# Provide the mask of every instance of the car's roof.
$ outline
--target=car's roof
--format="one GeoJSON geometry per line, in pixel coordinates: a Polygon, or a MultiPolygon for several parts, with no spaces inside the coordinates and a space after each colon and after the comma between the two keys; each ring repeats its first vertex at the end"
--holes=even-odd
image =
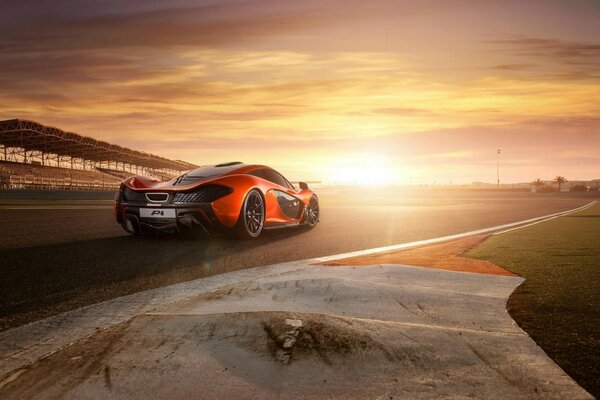
{"type": "Polygon", "coordinates": [[[272,168],[262,165],[248,165],[241,162],[229,162],[213,165],[206,165],[190,171],[186,174],[188,178],[203,177],[209,178],[210,177],[216,177],[226,175],[242,174],[250,172],[257,169],[272,168]]]}

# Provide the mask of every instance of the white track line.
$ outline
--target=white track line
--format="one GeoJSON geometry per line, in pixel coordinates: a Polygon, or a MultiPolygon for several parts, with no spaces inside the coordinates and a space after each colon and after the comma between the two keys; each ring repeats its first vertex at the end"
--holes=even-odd
{"type": "Polygon", "coordinates": [[[498,235],[513,231],[519,229],[527,227],[538,224],[539,223],[544,222],[557,218],[573,213],[579,211],[581,211],[594,205],[598,201],[593,201],[584,206],[574,210],[565,212],[565,213],[558,215],[550,217],[540,221],[536,221],[525,225],[512,228],[498,232],[493,233],[493,235],[498,235]]]}
{"type": "Polygon", "coordinates": [[[444,242],[482,234],[499,232],[502,233],[521,228],[580,211],[592,206],[598,201],[592,201],[586,205],[573,209],[530,219],[466,232],[462,233],[435,238],[393,245],[380,247],[328,256],[320,257],[305,261],[312,263],[317,263],[326,262],[348,258],[373,254],[416,247],[444,242]]]}

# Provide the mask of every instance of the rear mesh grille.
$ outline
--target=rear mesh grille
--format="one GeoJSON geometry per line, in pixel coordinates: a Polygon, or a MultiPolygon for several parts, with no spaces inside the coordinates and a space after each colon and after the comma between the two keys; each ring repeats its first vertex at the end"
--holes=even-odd
{"type": "Polygon", "coordinates": [[[123,201],[129,203],[138,203],[143,204],[147,203],[144,193],[134,191],[128,188],[124,188],[122,194],[123,192],[123,201]]]}
{"type": "Polygon", "coordinates": [[[175,204],[202,203],[207,203],[212,202],[228,194],[232,191],[231,189],[223,186],[217,185],[205,185],[194,191],[190,192],[180,192],[175,194],[173,202],[175,204]]]}

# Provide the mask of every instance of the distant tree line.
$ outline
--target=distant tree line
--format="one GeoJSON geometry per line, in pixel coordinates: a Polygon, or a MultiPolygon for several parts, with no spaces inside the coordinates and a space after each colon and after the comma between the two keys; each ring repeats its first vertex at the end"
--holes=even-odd
{"type": "MultiPolygon", "coordinates": [[[[536,192],[560,192],[563,185],[569,181],[563,176],[558,175],[552,180],[550,185],[546,185],[548,184],[540,178],[535,179],[531,184],[535,189],[536,192]],[[556,187],[553,186],[556,185],[556,187]]],[[[580,184],[570,187],[569,191],[573,192],[596,191],[598,190],[598,187],[589,187],[584,184],[580,184]]]]}

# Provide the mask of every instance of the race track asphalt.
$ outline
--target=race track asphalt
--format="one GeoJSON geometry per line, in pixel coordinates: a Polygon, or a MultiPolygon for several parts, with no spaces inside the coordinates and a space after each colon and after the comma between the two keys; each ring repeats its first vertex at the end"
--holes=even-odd
{"type": "Polygon", "coordinates": [[[321,222],[313,231],[300,228],[265,232],[258,240],[242,241],[221,237],[202,239],[182,239],[176,236],[130,237],[114,222],[109,202],[21,203],[0,203],[0,331],[72,309],[148,289],[235,270],[288,261],[310,258],[448,235],[540,216],[581,206],[595,199],[588,197],[575,197],[570,195],[538,196],[534,194],[486,195],[471,194],[445,200],[438,205],[417,206],[380,205],[374,206],[344,204],[338,200],[329,202],[322,197],[321,222]]]}

